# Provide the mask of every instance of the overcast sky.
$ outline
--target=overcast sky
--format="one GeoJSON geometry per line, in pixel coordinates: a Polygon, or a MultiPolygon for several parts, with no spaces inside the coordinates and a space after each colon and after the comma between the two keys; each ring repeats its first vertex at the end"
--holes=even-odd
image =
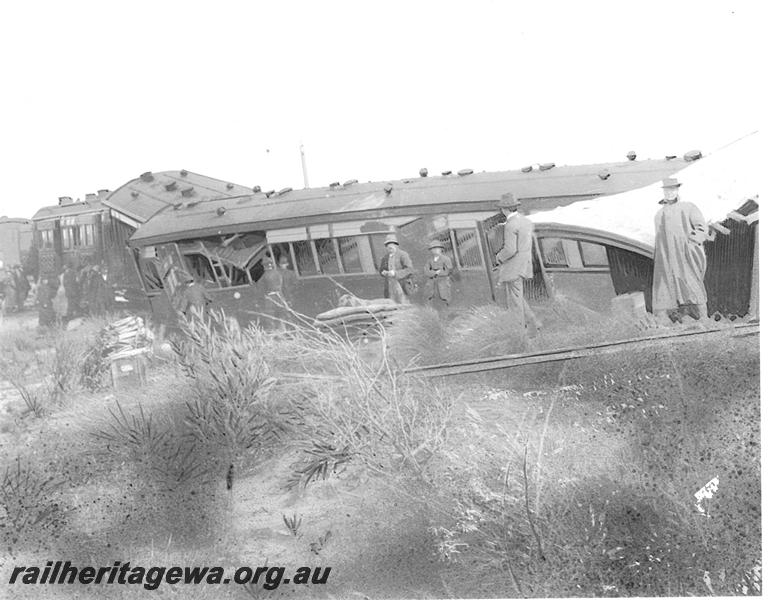
{"type": "Polygon", "coordinates": [[[573,164],[619,160],[632,148],[642,158],[713,150],[759,127],[759,105],[765,112],[763,46],[759,43],[766,22],[761,2],[488,2],[359,2],[189,2],[164,1],[98,2],[4,2],[0,11],[0,63],[2,70],[0,105],[0,167],[5,176],[0,215],[26,217],[64,195],[80,198],[101,188],[114,189],[145,171],[185,169],[262,189],[303,186],[299,146],[304,143],[311,186],[354,178],[364,181],[414,176],[424,166],[433,174],[449,169],[502,170],[539,162],[573,164]]]}

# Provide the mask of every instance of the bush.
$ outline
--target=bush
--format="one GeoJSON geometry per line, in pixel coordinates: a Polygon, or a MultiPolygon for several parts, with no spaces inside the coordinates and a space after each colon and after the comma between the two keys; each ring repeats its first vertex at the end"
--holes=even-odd
{"type": "Polygon", "coordinates": [[[184,340],[174,346],[180,364],[184,372],[194,383],[193,398],[187,402],[186,424],[191,436],[221,458],[221,469],[232,463],[239,469],[263,449],[274,443],[289,430],[295,419],[291,407],[272,391],[277,381],[265,357],[269,344],[269,335],[254,326],[242,331],[237,322],[221,313],[213,313],[207,318],[199,312],[183,324],[184,340]]]}
{"type": "Polygon", "coordinates": [[[468,589],[457,579],[457,593],[550,596],[733,594],[760,592],[755,576],[760,570],[760,508],[758,355],[750,340],[721,343],[695,342],[574,362],[564,376],[575,383],[559,391],[529,396],[507,395],[480,402],[467,412],[465,422],[452,428],[441,461],[433,462],[436,506],[434,532],[442,555],[463,565],[488,587],[468,589]],[[720,483],[712,498],[697,504],[695,493],[717,475],[720,483]]]}
{"type": "Polygon", "coordinates": [[[18,456],[13,464],[7,466],[0,482],[0,525],[2,536],[3,547],[11,552],[15,552],[15,546],[22,540],[27,544],[34,538],[44,535],[49,535],[55,530],[61,516],[58,500],[62,481],[52,476],[47,476],[34,467],[30,461],[18,456]]]}

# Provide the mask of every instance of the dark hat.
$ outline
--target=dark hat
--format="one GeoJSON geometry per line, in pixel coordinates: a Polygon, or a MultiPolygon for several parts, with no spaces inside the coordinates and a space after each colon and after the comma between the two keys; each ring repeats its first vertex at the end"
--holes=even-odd
{"type": "Polygon", "coordinates": [[[428,248],[429,249],[438,248],[442,249],[445,249],[443,244],[440,240],[434,240],[429,243],[428,248]]]}
{"type": "Polygon", "coordinates": [[[662,183],[662,187],[663,189],[668,188],[677,188],[681,186],[682,184],[678,182],[678,180],[674,178],[665,178],[662,183]]]}
{"type": "Polygon", "coordinates": [[[388,234],[385,239],[384,241],[384,245],[387,246],[387,245],[392,243],[393,244],[399,245],[399,243],[395,234],[388,234]]]}
{"type": "Polygon", "coordinates": [[[498,203],[498,208],[517,208],[522,204],[518,198],[514,193],[510,192],[505,192],[501,197],[498,203]]]}

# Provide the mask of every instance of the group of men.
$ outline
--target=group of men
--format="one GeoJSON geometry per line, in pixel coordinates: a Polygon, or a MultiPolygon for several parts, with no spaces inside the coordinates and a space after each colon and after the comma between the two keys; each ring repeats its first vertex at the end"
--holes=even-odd
{"type": "MultiPolygon", "coordinates": [[[[655,216],[655,249],[653,283],[653,313],[663,322],[680,321],[685,315],[694,319],[707,318],[707,295],[704,282],[706,267],[706,256],[703,243],[713,238],[713,234],[698,208],[692,203],[680,201],[679,192],[681,185],[676,179],[668,178],[663,181],[664,198],[659,202],[662,206],[655,216]]],[[[534,224],[519,211],[522,202],[512,193],[504,193],[497,206],[506,219],[503,226],[503,245],[495,255],[493,272],[496,277],[496,288],[504,290],[504,300],[516,327],[522,330],[537,331],[543,326],[529,305],[524,294],[524,280],[533,278],[532,248],[534,241],[534,224]]],[[[410,256],[400,248],[396,235],[390,234],[385,238],[386,253],[379,266],[380,275],[385,278],[384,295],[400,303],[409,303],[409,298],[416,289],[415,274],[410,256]]],[[[448,306],[451,299],[451,275],[453,266],[440,241],[432,241],[428,246],[432,255],[423,270],[426,280],[425,299],[439,310],[448,306]]]]}
{"type": "Polygon", "coordinates": [[[56,322],[67,321],[78,316],[104,314],[110,307],[112,300],[112,292],[107,280],[106,269],[97,265],[87,263],[78,270],[69,265],[65,266],[63,272],[58,276],[50,274],[42,276],[37,287],[37,301],[40,326],[50,326],[56,322]]]}
{"type": "Polygon", "coordinates": [[[0,268],[0,291],[2,294],[2,312],[5,314],[22,310],[31,289],[31,285],[21,265],[12,265],[12,266],[0,268]]]}

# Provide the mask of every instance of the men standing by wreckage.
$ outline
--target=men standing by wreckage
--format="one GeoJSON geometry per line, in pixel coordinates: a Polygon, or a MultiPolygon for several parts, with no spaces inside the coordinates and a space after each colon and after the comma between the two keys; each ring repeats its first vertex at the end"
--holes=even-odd
{"type": "Polygon", "coordinates": [[[496,261],[499,266],[498,275],[498,285],[503,285],[505,289],[507,306],[508,310],[512,313],[515,325],[522,333],[525,329],[527,319],[537,331],[542,326],[531,309],[524,295],[523,279],[531,279],[533,275],[532,253],[533,233],[534,228],[533,223],[519,212],[520,200],[512,193],[507,193],[502,195],[498,204],[499,208],[506,218],[504,225],[504,244],[501,250],[496,254],[496,261]]]}
{"type": "Polygon", "coordinates": [[[655,244],[652,304],[654,315],[660,318],[678,320],[686,314],[695,319],[707,318],[707,295],[704,282],[706,267],[706,256],[703,242],[710,239],[709,228],[700,211],[693,203],[679,201],[680,184],[674,177],[663,180],[664,199],[660,201],[662,207],[655,216],[655,244]]]}
{"type": "Polygon", "coordinates": [[[399,243],[395,234],[387,234],[384,243],[387,252],[382,258],[379,268],[381,276],[385,278],[384,293],[384,298],[392,298],[397,304],[410,304],[409,296],[415,289],[413,264],[408,254],[399,247],[399,243]]]}

